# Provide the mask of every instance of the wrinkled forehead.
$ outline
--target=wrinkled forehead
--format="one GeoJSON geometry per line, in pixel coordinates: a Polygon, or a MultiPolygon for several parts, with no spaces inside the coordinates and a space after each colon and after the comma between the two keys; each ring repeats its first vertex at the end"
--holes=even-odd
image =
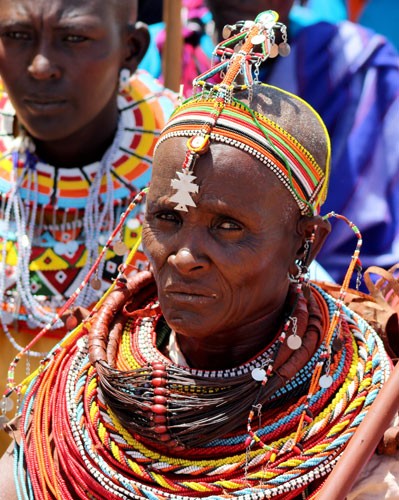
{"type": "MultiPolygon", "coordinates": [[[[258,159],[244,151],[223,143],[212,142],[207,152],[199,157],[194,172],[195,182],[199,189],[197,193],[191,195],[199,207],[204,200],[217,200],[226,205],[239,205],[241,210],[256,213],[260,211],[266,216],[274,206],[284,207],[284,211],[289,211],[292,216],[299,216],[299,210],[295,201],[276,176],[258,159]]],[[[162,198],[167,201],[174,193],[172,184],[181,170],[187,151],[187,139],[183,137],[170,137],[157,147],[154,157],[152,177],[148,198],[150,203],[162,198]]],[[[195,207],[188,210],[196,210],[195,207]]]]}

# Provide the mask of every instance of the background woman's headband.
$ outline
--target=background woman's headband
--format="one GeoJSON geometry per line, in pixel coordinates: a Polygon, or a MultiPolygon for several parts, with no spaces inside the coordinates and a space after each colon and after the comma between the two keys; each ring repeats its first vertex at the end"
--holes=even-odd
{"type": "MultiPolygon", "coordinates": [[[[289,48],[286,39],[286,27],[278,22],[278,15],[273,11],[266,11],[257,16],[254,22],[250,21],[238,23],[238,33],[218,45],[213,53],[221,58],[220,62],[194,80],[194,85],[202,88],[201,92],[181,105],[174,113],[161,134],[158,145],[170,137],[188,137],[186,155],[181,172],[177,172],[177,178],[170,182],[176,192],[170,200],[176,203],[175,209],[183,211],[196,206],[192,196],[198,192],[199,187],[195,182],[194,167],[199,156],[208,150],[210,141],[222,142],[243,150],[254,156],[272,170],[293,196],[299,207],[302,214],[313,214],[318,212],[326,197],[330,154],[328,134],[321,119],[306,102],[299,100],[308,107],[317,118],[324,133],[327,146],[326,173],[321,169],[309,151],[284,129],[265,116],[256,112],[233,96],[234,92],[246,90],[250,101],[253,91],[253,86],[261,83],[252,79],[253,67],[256,75],[260,64],[268,58],[279,54],[288,56],[289,48]],[[224,75],[220,84],[210,83],[221,71],[224,75]],[[282,35],[282,42],[277,46],[275,32],[278,28],[282,35]]],[[[277,90],[298,100],[300,99],[277,88],[266,86],[263,87],[277,90]]],[[[231,35],[231,30],[237,30],[237,26],[230,27],[228,35],[231,35]]]]}

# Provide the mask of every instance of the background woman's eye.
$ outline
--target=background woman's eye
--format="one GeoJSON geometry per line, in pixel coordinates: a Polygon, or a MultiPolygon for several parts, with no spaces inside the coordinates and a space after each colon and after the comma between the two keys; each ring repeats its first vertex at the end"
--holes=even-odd
{"type": "Polygon", "coordinates": [[[3,34],[5,36],[10,39],[15,40],[28,40],[30,39],[30,35],[28,32],[20,31],[9,31],[3,34]]]}

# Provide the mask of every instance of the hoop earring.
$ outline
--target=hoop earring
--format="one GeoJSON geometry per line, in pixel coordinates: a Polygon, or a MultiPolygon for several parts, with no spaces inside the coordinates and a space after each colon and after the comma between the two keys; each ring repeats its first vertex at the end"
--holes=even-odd
{"type": "Polygon", "coordinates": [[[296,283],[297,283],[300,281],[303,274],[303,272],[302,267],[299,262],[295,262],[294,265],[296,266],[296,270],[295,274],[289,272],[288,275],[289,278],[291,282],[296,283]]]}

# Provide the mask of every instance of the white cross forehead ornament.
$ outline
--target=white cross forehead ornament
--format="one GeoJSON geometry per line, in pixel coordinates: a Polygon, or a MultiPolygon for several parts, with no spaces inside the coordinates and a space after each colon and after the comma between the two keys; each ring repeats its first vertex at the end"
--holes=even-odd
{"type": "Polygon", "coordinates": [[[171,186],[177,191],[170,199],[171,202],[174,202],[178,204],[173,208],[176,210],[188,212],[187,206],[196,207],[196,204],[192,198],[191,193],[195,194],[198,193],[198,186],[193,181],[197,178],[185,169],[183,172],[176,172],[178,179],[173,179],[171,182],[171,186]]]}
{"type": "Polygon", "coordinates": [[[192,173],[196,161],[199,155],[204,154],[209,148],[209,135],[205,134],[206,135],[197,135],[190,138],[187,142],[188,151],[182,167],[182,172],[176,172],[177,178],[171,180],[171,187],[177,191],[169,200],[178,204],[173,209],[180,211],[188,212],[188,206],[196,208],[196,204],[192,198],[191,194],[198,194],[199,186],[194,182],[196,178],[192,173]]]}

